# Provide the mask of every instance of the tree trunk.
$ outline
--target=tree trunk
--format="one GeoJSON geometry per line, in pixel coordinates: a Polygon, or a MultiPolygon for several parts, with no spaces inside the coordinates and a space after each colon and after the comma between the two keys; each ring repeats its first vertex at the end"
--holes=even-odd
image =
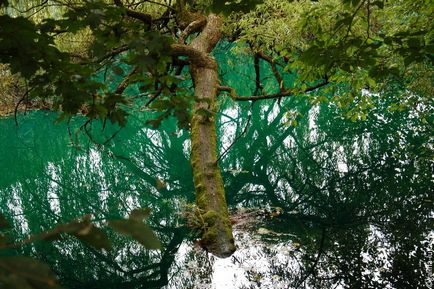
{"type": "Polygon", "coordinates": [[[207,17],[207,22],[199,36],[194,39],[188,47],[193,49],[195,53],[190,54],[190,72],[194,81],[195,93],[195,101],[191,125],[191,161],[193,172],[197,205],[204,225],[202,235],[201,245],[210,252],[219,257],[228,257],[235,251],[234,240],[226,201],[224,188],[220,170],[217,163],[217,140],[215,121],[218,78],[217,63],[209,54],[221,37],[221,19],[217,16],[212,14],[207,17]]]}

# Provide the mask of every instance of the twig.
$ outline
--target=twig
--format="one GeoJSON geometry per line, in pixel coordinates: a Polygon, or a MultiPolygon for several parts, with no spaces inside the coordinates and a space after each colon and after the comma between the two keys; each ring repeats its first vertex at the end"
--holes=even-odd
{"type": "Polygon", "coordinates": [[[351,30],[354,19],[358,11],[359,11],[366,1],[367,0],[363,0],[360,4],[356,9],[352,15],[351,20],[351,21],[348,26],[346,34],[344,38],[344,40],[345,42],[351,30]]]}
{"type": "Polygon", "coordinates": [[[16,126],[18,126],[17,114],[19,105],[24,101],[25,97],[24,95],[17,103],[14,110],[14,118],[16,126]]]}
{"type": "Polygon", "coordinates": [[[256,76],[255,83],[256,85],[255,94],[261,93],[259,92],[262,91],[262,85],[260,77],[260,72],[259,57],[260,56],[256,55],[254,57],[254,62],[255,76],[256,76]]]}
{"type": "Polygon", "coordinates": [[[32,10],[40,7],[43,6],[48,3],[48,0],[45,0],[41,3],[36,5],[29,8],[25,10],[21,10],[15,7],[12,7],[19,12],[19,13],[24,14],[31,11],[32,10]]]}
{"type": "Polygon", "coordinates": [[[115,94],[122,94],[127,87],[128,87],[129,83],[131,77],[138,72],[139,68],[137,66],[125,77],[124,78],[118,86],[115,91],[115,94]]]}
{"type": "Polygon", "coordinates": [[[30,91],[33,90],[34,87],[31,88],[26,90],[26,91],[23,95],[21,99],[19,100],[15,106],[14,111],[14,118],[16,126],[18,126],[18,122],[17,118],[18,108],[21,103],[26,100],[27,97],[30,91]]]}
{"type": "MultiPolygon", "coordinates": [[[[131,48],[127,45],[123,45],[119,47],[112,50],[100,58],[96,60],[92,61],[82,62],[78,63],[81,65],[86,65],[91,64],[100,63],[109,58],[112,58],[117,55],[130,49],[131,48]]],[[[76,57],[75,55],[74,57],[76,57]]]]}
{"type": "Polygon", "coordinates": [[[367,3],[367,37],[369,40],[370,36],[370,19],[371,13],[370,4],[370,0],[368,0],[367,3]]]}
{"type": "Polygon", "coordinates": [[[102,145],[104,145],[108,144],[111,140],[115,138],[119,132],[124,128],[122,127],[120,127],[117,131],[112,134],[102,145]]]}
{"type": "Polygon", "coordinates": [[[158,2],[156,1],[147,0],[143,1],[140,1],[142,2],[137,4],[148,3],[149,3],[157,5],[162,6],[169,9],[169,10],[176,11],[176,9],[170,5],[163,3],[158,2]]]}
{"type": "Polygon", "coordinates": [[[161,85],[156,92],[146,103],[142,108],[143,109],[149,106],[161,93],[164,87],[165,86],[161,85]]]}
{"type": "Polygon", "coordinates": [[[141,21],[148,25],[152,24],[152,16],[149,14],[144,13],[136,11],[126,8],[123,4],[121,0],[114,0],[114,3],[116,6],[124,8],[126,12],[126,15],[130,17],[141,21]]]}
{"type": "Polygon", "coordinates": [[[67,127],[68,133],[70,140],[72,146],[78,148],[79,148],[78,145],[76,145],[72,135],[70,121],[71,123],[71,117],[69,117],[67,123],[67,127]]]}
{"type": "Polygon", "coordinates": [[[256,54],[259,58],[260,58],[266,61],[270,64],[273,74],[275,78],[278,83],[280,91],[283,92],[285,91],[283,80],[278,70],[277,71],[276,63],[273,59],[273,58],[265,54],[265,53],[261,51],[256,54]]]}

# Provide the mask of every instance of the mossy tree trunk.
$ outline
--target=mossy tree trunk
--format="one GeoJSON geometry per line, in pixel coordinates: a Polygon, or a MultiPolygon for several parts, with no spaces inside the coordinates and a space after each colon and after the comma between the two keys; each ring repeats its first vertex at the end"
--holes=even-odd
{"type": "Polygon", "coordinates": [[[235,250],[234,241],[225,195],[222,177],[217,161],[217,137],[215,123],[217,89],[218,85],[218,71],[217,62],[209,55],[221,37],[221,18],[211,13],[206,19],[206,23],[199,35],[189,45],[177,44],[172,46],[175,54],[187,55],[191,63],[190,70],[194,83],[195,99],[191,124],[191,161],[193,172],[197,203],[200,213],[200,217],[204,223],[201,243],[204,248],[215,255],[221,257],[229,257],[235,250]]]}

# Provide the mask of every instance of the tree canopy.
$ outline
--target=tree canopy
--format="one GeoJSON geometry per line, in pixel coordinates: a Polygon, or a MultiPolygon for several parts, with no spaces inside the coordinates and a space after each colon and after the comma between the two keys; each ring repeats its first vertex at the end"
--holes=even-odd
{"type": "MultiPolygon", "coordinates": [[[[90,118],[107,118],[124,124],[125,114],[121,104],[131,101],[121,94],[127,86],[136,86],[144,104],[155,96],[189,95],[183,84],[188,78],[180,69],[187,65],[175,43],[190,42],[194,33],[201,29],[200,18],[210,13],[225,12],[222,41],[236,44],[230,49],[256,58],[255,63],[265,61],[272,65],[276,80],[267,83],[267,90],[263,90],[265,84],[255,81],[257,97],[278,97],[305,93],[323,86],[322,94],[334,94],[337,103],[351,108],[350,116],[363,117],[370,105],[369,96],[361,92],[377,93],[385,90],[392,82],[402,87],[402,100],[398,105],[410,103],[412,94],[431,96],[433,39],[432,8],[429,1],[373,1],[369,0],[301,1],[253,1],[229,2],[222,6],[219,1],[164,2],[154,1],[106,1],[10,1],[1,20],[1,63],[9,63],[12,73],[19,73],[28,81],[26,97],[52,98],[55,106],[61,109],[67,116],[77,113],[86,105],[86,115],[90,118]],[[96,79],[104,68],[129,77],[117,86],[96,79]]],[[[172,98],[158,106],[181,115],[182,100],[172,98]]]]}

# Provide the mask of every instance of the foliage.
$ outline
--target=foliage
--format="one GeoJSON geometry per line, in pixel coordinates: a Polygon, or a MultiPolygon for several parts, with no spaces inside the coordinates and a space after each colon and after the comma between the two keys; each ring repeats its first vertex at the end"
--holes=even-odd
{"type": "Polygon", "coordinates": [[[87,121],[82,118],[76,118],[69,123],[72,139],[68,135],[67,123],[53,124],[57,114],[41,111],[19,116],[19,127],[14,126],[13,119],[3,119],[0,125],[2,129],[0,152],[1,163],[10,165],[0,167],[2,177],[0,187],[1,210],[11,224],[10,235],[17,240],[25,240],[30,236],[49,231],[59,224],[66,224],[85,215],[92,214],[92,223],[106,233],[111,244],[111,250],[98,250],[73,236],[63,234],[64,238],[52,241],[37,241],[17,248],[14,255],[26,255],[49,264],[61,281],[61,285],[67,288],[99,288],[103,283],[106,288],[119,288],[122,282],[145,284],[152,279],[156,283],[156,278],[147,277],[160,263],[171,257],[168,253],[181,243],[186,233],[182,227],[176,228],[176,202],[171,197],[188,198],[193,201],[192,177],[188,173],[188,161],[183,154],[183,144],[189,134],[176,136],[176,122],[162,123],[163,137],[158,137],[153,130],[143,131],[146,114],[138,114],[130,118],[128,125],[113,138],[112,134],[120,128],[107,124],[103,133],[100,126],[95,125],[87,127],[92,138],[80,133],[80,126],[87,121]],[[170,191],[155,179],[157,175],[170,187],[170,191]],[[111,140],[103,148],[92,141],[105,142],[111,140]],[[160,222],[164,222],[171,226],[162,230],[160,222]],[[161,144],[155,143],[156,138],[165,139],[161,144]],[[14,190],[20,197],[11,199],[14,190]],[[51,207],[50,202],[58,203],[59,207],[51,207]],[[150,162],[157,162],[150,167],[144,166],[150,162]],[[153,209],[149,216],[149,209],[135,209],[140,207],[153,209]],[[99,159],[105,164],[95,166],[99,159]],[[148,250],[159,246],[161,250],[148,250]],[[150,139],[145,135],[154,135],[150,139]],[[173,138],[167,144],[168,137],[173,138]],[[172,161],[179,165],[174,167],[172,161]],[[140,221],[146,218],[146,223],[140,221]]]}
{"type": "MultiPolygon", "coordinates": [[[[221,98],[220,144],[233,143],[218,158],[223,167],[228,199],[235,205],[282,208],[281,224],[274,225],[285,234],[295,219],[308,234],[299,236],[297,243],[304,246],[299,262],[305,266],[298,272],[283,271],[282,275],[298,286],[306,282],[313,286],[331,287],[340,282],[354,288],[383,286],[380,282],[411,288],[411,281],[421,284],[426,274],[417,262],[425,257],[423,249],[412,251],[414,242],[423,242],[429,229],[432,201],[429,195],[432,152],[433,8],[429,0],[416,1],[404,0],[383,1],[365,0],[295,1],[181,1],[176,5],[169,1],[81,1],[55,0],[50,1],[0,1],[0,63],[14,75],[1,78],[7,88],[16,81],[26,102],[42,98],[69,120],[72,115],[82,112],[88,119],[80,126],[68,125],[69,136],[36,136],[45,150],[39,157],[15,144],[10,153],[1,155],[16,169],[15,155],[27,160],[21,176],[6,171],[0,183],[11,200],[1,208],[6,211],[17,199],[29,224],[32,242],[0,258],[0,285],[36,288],[58,284],[46,265],[16,255],[31,255],[48,262],[70,288],[89,288],[127,285],[132,288],[162,286],[168,283],[168,267],[175,262],[173,253],[180,245],[185,234],[177,225],[173,212],[180,204],[174,196],[191,199],[193,189],[188,161],[188,132],[178,129],[189,127],[193,85],[188,73],[189,58],[172,54],[173,43],[191,43],[195,30],[182,37],[186,29],[181,20],[185,8],[200,21],[200,13],[221,12],[225,15],[225,38],[213,53],[219,65],[220,83],[219,92],[228,92],[234,101],[252,100],[249,105],[235,104],[228,98],[221,98]],[[375,229],[385,235],[377,241],[392,243],[391,265],[378,274],[382,279],[356,277],[375,266],[359,258],[367,252],[373,257],[378,250],[369,239],[375,229]],[[159,214],[154,223],[163,244],[143,221],[148,211],[132,210],[131,204],[161,200],[153,209],[159,214]],[[70,144],[86,152],[65,157],[51,148],[56,144],[70,144]],[[71,273],[64,269],[81,263],[87,254],[96,258],[85,260],[90,272],[71,273]],[[162,248],[160,259],[130,242],[129,236],[148,249],[162,248]],[[60,215],[47,199],[47,192],[58,193],[60,215]],[[14,270],[28,261],[29,279],[14,270]],[[38,241],[66,237],[62,245],[38,241]],[[81,130],[90,138],[88,144],[77,138],[81,130]],[[94,223],[88,218],[73,220],[91,213],[95,215],[94,223]],[[92,248],[114,250],[113,256],[92,248]],[[126,128],[122,131],[109,124],[107,120],[126,128]],[[97,265],[99,261],[107,264],[107,271],[97,265]],[[110,230],[103,229],[102,221],[107,221],[110,230]],[[95,163],[104,163],[105,168],[96,168],[95,163]],[[14,200],[17,191],[25,195],[14,200]],[[75,238],[91,246],[83,247],[75,238]],[[45,278],[35,280],[35,272],[45,278]],[[52,11],[49,2],[58,6],[52,11]],[[32,194],[31,186],[39,188],[32,194]],[[41,206],[37,211],[33,202],[41,206]],[[416,223],[414,230],[406,230],[416,223]],[[176,127],[171,116],[177,119],[176,127]]],[[[22,237],[27,231],[24,224],[10,228],[7,219],[0,215],[1,246],[14,246],[14,234],[22,237]],[[2,233],[11,229],[10,237],[2,233]]],[[[202,108],[196,112],[211,118],[216,112],[202,108]]],[[[252,274],[255,283],[261,278],[252,274]]]]}
{"type": "MultiPolygon", "coordinates": [[[[236,39],[240,47],[245,47],[244,42],[253,52],[265,51],[277,60],[282,59],[284,70],[298,75],[294,87],[303,87],[325,77],[331,84],[323,92],[327,94],[335,94],[333,101],[345,107],[356,106],[349,116],[355,119],[366,114],[372,106],[371,98],[364,96],[363,92],[380,93],[395,81],[412,82],[416,79],[409,75],[424,74],[428,82],[433,81],[432,58],[434,49],[433,24],[428,15],[432,15],[432,5],[427,1],[317,1],[297,1],[291,2],[268,0],[249,13],[245,14],[235,13],[227,24],[226,31],[230,39],[236,39]]],[[[402,103],[405,103],[406,95],[415,93],[411,85],[406,85],[407,92],[403,96],[402,103]]],[[[423,85],[428,89],[433,85],[423,85]]]]}
{"type": "MultiPolygon", "coordinates": [[[[85,107],[85,114],[90,118],[108,118],[114,122],[125,123],[125,114],[118,106],[126,101],[117,91],[109,91],[107,84],[99,83],[95,78],[102,62],[107,58],[107,54],[117,47],[129,47],[133,51],[121,61],[127,64],[133,64],[138,67],[149,76],[158,76],[164,71],[168,59],[163,52],[167,50],[168,41],[166,37],[160,37],[157,31],[145,31],[135,23],[128,22],[123,19],[123,9],[110,6],[102,2],[86,1],[81,5],[74,6],[65,12],[62,18],[46,18],[36,23],[24,17],[11,17],[7,15],[0,15],[2,52],[0,62],[9,63],[12,73],[19,73],[28,81],[27,85],[30,98],[37,96],[55,96],[54,107],[60,108],[67,116],[77,113],[85,107]],[[59,50],[55,42],[55,35],[66,33],[73,35],[88,29],[92,30],[92,41],[87,45],[89,58],[80,62],[67,52],[59,50]]],[[[136,78],[133,82],[146,82],[144,76],[136,78]]],[[[113,71],[122,73],[121,69],[116,69],[116,65],[113,71]]],[[[169,81],[160,80],[164,85],[169,81]]]]}
{"type": "MultiPolygon", "coordinates": [[[[72,236],[95,249],[108,251],[112,250],[112,244],[106,232],[91,221],[92,215],[86,215],[82,218],[63,224],[58,224],[55,228],[30,236],[23,240],[14,240],[11,230],[13,229],[4,215],[0,213],[0,284],[2,287],[13,288],[33,289],[42,288],[61,288],[58,284],[57,278],[48,265],[40,261],[27,257],[17,255],[13,251],[20,248],[39,241],[64,241],[67,236],[72,236]]],[[[115,220],[111,220],[107,223],[114,231],[131,237],[147,249],[161,249],[161,244],[153,231],[143,222],[150,214],[150,209],[133,209],[128,219],[115,220]]]]}
{"type": "MultiPolygon", "coordinates": [[[[177,7],[164,2],[130,4],[126,6],[116,5],[103,1],[84,1],[79,3],[61,0],[55,0],[59,7],[55,15],[44,2],[35,2],[34,8],[28,4],[23,14],[31,17],[10,17],[7,13],[1,16],[1,44],[2,50],[0,62],[9,64],[12,72],[21,74],[27,81],[28,98],[42,97],[54,98],[54,107],[62,110],[67,117],[80,111],[90,118],[107,118],[114,122],[126,123],[125,104],[132,105],[131,100],[123,94],[124,86],[138,86],[142,92],[139,96],[145,96],[145,101],[138,102],[148,104],[161,95],[167,95],[168,99],[155,106],[166,111],[152,125],[158,125],[162,118],[172,115],[178,116],[182,128],[188,128],[189,115],[187,103],[176,101],[177,97],[192,94],[185,90],[186,86],[179,77],[184,65],[170,55],[170,45],[174,40],[172,31],[181,31],[177,20],[177,7]],[[116,88],[104,81],[100,81],[103,70],[110,70],[126,80],[116,88]],[[75,39],[80,46],[75,49],[70,39],[75,39]]],[[[280,72],[282,78],[296,74],[295,82],[279,86],[296,94],[325,79],[328,84],[322,92],[336,95],[333,101],[343,106],[353,108],[348,115],[354,119],[365,118],[373,104],[363,91],[381,94],[392,82],[403,82],[406,88],[398,105],[407,103],[408,97],[415,93],[421,93],[429,97],[433,75],[432,68],[433,42],[432,5],[427,1],[374,1],[370,0],[350,1],[339,0],[321,1],[267,1],[191,1],[186,3],[197,10],[223,12],[227,14],[225,31],[228,39],[238,45],[240,53],[254,54],[258,52],[265,52],[283,68],[280,72]]],[[[11,6],[23,7],[21,1],[11,1],[11,6]]],[[[13,12],[9,6],[6,11],[13,12]]]]}

